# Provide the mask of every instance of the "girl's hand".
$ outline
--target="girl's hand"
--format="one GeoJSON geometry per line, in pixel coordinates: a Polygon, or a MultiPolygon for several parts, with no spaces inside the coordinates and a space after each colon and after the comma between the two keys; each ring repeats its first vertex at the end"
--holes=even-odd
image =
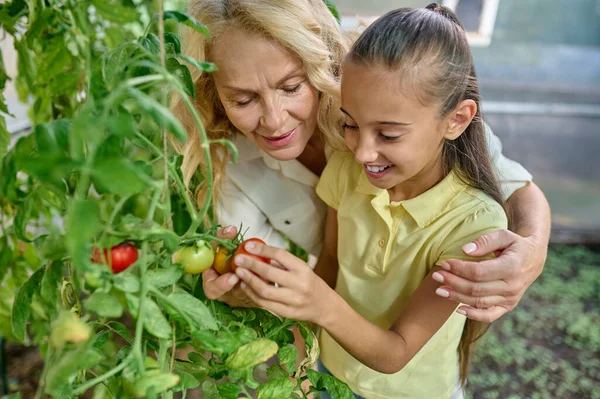
{"type": "Polygon", "coordinates": [[[239,255],[234,258],[234,262],[237,266],[236,274],[242,281],[242,289],[255,304],[276,314],[283,317],[312,322],[318,324],[322,317],[326,312],[327,296],[334,291],[321,279],[313,271],[306,263],[283,249],[268,246],[254,242],[245,243],[245,248],[249,253],[272,259],[274,264],[264,263],[251,256],[239,255]]]}
{"type": "MultiPolygon", "coordinates": [[[[251,301],[238,284],[239,279],[234,273],[226,273],[221,275],[212,267],[202,273],[203,289],[207,298],[214,299],[224,302],[234,307],[245,307],[254,306],[251,301]]],[[[233,239],[237,233],[237,229],[231,225],[218,230],[216,238],[227,239],[233,239]]]]}
{"type": "Polygon", "coordinates": [[[473,261],[449,260],[440,265],[445,269],[433,274],[433,278],[437,281],[446,284],[436,291],[439,295],[470,306],[460,306],[457,311],[472,319],[490,323],[496,320],[508,312],[515,308],[526,290],[541,273],[545,262],[547,251],[547,243],[534,237],[523,237],[508,230],[500,230],[493,233],[479,237],[474,242],[467,244],[462,248],[465,254],[473,256],[484,256],[494,252],[497,258],[478,262],[473,261]]]}

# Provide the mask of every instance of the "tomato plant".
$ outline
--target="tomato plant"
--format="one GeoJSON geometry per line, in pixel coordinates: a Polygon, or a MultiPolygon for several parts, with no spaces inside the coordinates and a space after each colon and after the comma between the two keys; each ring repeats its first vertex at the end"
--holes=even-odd
{"type": "Polygon", "coordinates": [[[177,10],[164,11],[162,1],[93,0],[79,1],[10,1],[0,3],[0,25],[13,39],[18,58],[18,74],[9,78],[0,61],[0,90],[12,79],[22,100],[31,99],[31,131],[10,137],[3,115],[9,111],[0,93],[0,334],[9,340],[38,346],[44,361],[37,397],[79,397],[90,391],[96,397],[173,397],[174,393],[197,389],[214,398],[252,397],[251,389],[261,398],[307,397],[300,384],[310,378],[314,389],[343,392],[342,397],[352,397],[345,384],[307,369],[319,354],[314,335],[308,324],[278,317],[261,309],[236,309],[203,296],[201,276],[195,276],[210,262],[210,244],[221,243],[232,254],[236,246],[218,239],[211,209],[212,177],[211,146],[219,146],[236,156],[235,146],[227,141],[214,142],[208,139],[194,104],[195,88],[191,75],[212,73],[216,65],[183,55],[178,31],[183,28],[208,37],[208,29],[188,14],[177,10]],[[174,97],[183,103],[196,122],[205,166],[186,186],[181,170],[182,157],[176,150],[187,138],[185,127],[167,108],[174,97]],[[297,367],[292,326],[299,328],[306,341],[307,360],[297,367]],[[254,369],[276,355],[279,362],[270,367],[264,380],[255,380],[254,369]],[[200,183],[207,192],[205,201],[196,205],[189,195],[200,183]],[[187,348],[187,360],[179,359],[176,348],[187,348]],[[111,270],[97,263],[110,263],[111,270]]]}
{"type": "Polygon", "coordinates": [[[189,274],[199,274],[211,267],[215,257],[213,250],[207,242],[203,240],[199,240],[193,245],[181,248],[174,253],[173,258],[174,262],[183,264],[185,268],[185,272],[189,274]]]}

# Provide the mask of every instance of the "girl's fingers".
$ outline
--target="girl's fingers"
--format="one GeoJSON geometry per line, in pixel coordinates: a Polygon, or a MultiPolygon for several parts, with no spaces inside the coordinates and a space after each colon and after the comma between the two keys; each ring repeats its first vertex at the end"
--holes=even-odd
{"type": "Polygon", "coordinates": [[[265,299],[259,296],[249,285],[242,281],[241,287],[249,298],[258,306],[274,313],[279,316],[283,317],[287,317],[287,307],[283,304],[265,299]]]}
{"type": "Polygon", "coordinates": [[[290,287],[293,282],[293,277],[288,271],[262,262],[250,256],[244,255],[237,255],[233,260],[236,265],[240,268],[247,269],[264,280],[269,282],[276,283],[280,286],[285,286],[290,287]]]}
{"type": "Polygon", "coordinates": [[[244,247],[249,253],[268,258],[274,260],[288,270],[292,271],[296,271],[309,266],[303,261],[283,249],[262,244],[255,242],[247,242],[244,247]]]}
{"type": "Polygon", "coordinates": [[[203,287],[206,297],[210,299],[218,299],[230,291],[235,285],[239,281],[239,277],[232,273],[228,273],[221,275],[212,267],[202,273],[202,279],[203,287]]]}
{"type": "Polygon", "coordinates": [[[255,296],[261,299],[269,302],[288,303],[289,299],[293,297],[293,293],[289,289],[282,287],[276,287],[267,283],[255,275],[244,268],[238,267],[236,273],[243,282],[245,286],[250,287],[255,296]]]}

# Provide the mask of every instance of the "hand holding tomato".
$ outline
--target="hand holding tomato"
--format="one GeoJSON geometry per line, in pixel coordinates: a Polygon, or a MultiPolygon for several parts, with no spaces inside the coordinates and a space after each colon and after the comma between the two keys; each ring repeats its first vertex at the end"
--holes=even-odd
{"type": "Polygon", "coordinates": [[[99,248],[94,248],[93,252],[92,261],[99,264],[109,264],[114,274],[120,273],[125,270],[135,262],[138,258],[138,250],[133,244],[125,242],[115,246],[110,249],[110,252],[106,249],[101,253],[99,248]]]}

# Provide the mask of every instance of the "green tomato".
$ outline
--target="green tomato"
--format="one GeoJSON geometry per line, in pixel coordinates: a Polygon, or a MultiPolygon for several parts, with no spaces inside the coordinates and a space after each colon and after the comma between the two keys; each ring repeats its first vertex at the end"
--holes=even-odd
{"type": "Polygon", "coordinates": [[[173,258],[174,262],[183,264],[185,268],[185,272],[189,274],[199,274],[208,269],[212,264],[214,260],[214,253],[211,246],[206,242],[202,240],[198,240],[195,245],[181,248],[174,253],[173,258]]]}

